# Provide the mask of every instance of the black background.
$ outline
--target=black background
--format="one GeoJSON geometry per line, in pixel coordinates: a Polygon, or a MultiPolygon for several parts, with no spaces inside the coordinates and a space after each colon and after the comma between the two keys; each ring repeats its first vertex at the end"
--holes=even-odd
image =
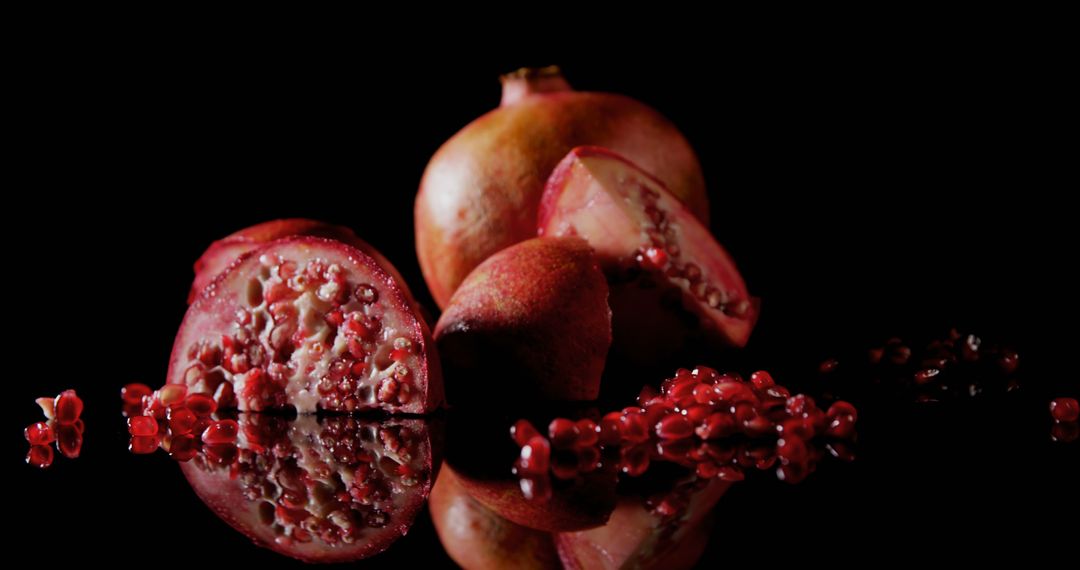
{"type": "MultiPolygon", "coordinates": [[[[1075,189],[1076,94],[1053,51],[996,49],[960,42],[930,48],[913,39],[891,47],[859,45],[736,50],[689,62],[680,55],[639,59],[563,57],[559,62],[576,89],[622,92],[656,107],[684,132],[700,155],[709,188],[714,232],[737,260],[752,292],[763,298],[763,315],[751,344],[762,366],[799,369],[836,350],[862,349],[895,333],[928,340],[955,325],[1016,346],[1023,357],[1030,394],[1012,403],[966,404],[928,412],[900,403],[866,425],[859,462],[826,467],[800,487],[765,481],[745,483],[721,502],[721,521],[708,561],[857,557],[860,545],[893,558],[919,558],[940,547],[953,556],[1052,556],[1077,534],[1077,446],[1050,445],[1046,403],[1052,395],[1080,394],[1072,361],[1076,307],[1071,274],[1075,228],[1065,195],[1075,189]]],[[[312,49],[265,50],[253,44],[207,49],[194,36],[170,48],[103,39],[70,45],[43,42],[15,60],[5,91],[17,101],[7,113],[15,133],[5,233],[11,253],[7,274],[10,415],[4,431],[10,493],[17,493],[15,544],[58,561],[83,557],[138,561],[168,560],[190,552],[216,561],[291,562],[254,546],[207,513],[166,456],[130,457],[117,392],[128,381],[160,385],[191,280],[191,264],[210,241],[242,227],[276,217],[310,217],[347,225],[391,259],[430,308],[413,249],[412,204],[425,162],[447,137],[499,102],[498,74],[543,60],[444,59],[426,53],[392,62],[361,52],[312,49]],[[40,418],[31,399],[74,386],[87,402],[84,456],[39,473],[22,464],[21,427],[40,418]]],[[[408,537],[368,566],[398,566],[425,558],[449,565],[423,515],[408,537]]]]}

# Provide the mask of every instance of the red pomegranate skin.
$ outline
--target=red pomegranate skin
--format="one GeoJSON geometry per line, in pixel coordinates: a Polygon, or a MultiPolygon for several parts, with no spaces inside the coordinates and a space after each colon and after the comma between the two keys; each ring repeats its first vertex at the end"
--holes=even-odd
{"type": "Polygon", "coordinates": [[[616,94],[573,91],[555,69],[523,71],[503,78],[504,95],[501,106],[475,120],[448,140],[435,154],[425,170],[415,205],[416,244],[420,265],[432,295],[441,308],[445,307],[454,291],[474,267],[495,252],[536,235],[537,209],[547,176],[568,151],[579,145],[599,145],[616,151],[657,176],[704,224],[708,225],[708,202],[701,168],[694,151],[676,127],[655,110],[631,98],[616,94]]]}

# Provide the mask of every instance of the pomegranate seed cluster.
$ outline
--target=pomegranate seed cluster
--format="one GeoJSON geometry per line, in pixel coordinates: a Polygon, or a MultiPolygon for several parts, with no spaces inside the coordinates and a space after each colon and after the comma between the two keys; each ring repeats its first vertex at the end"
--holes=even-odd
{"type": "Polygon", "coordinates": [[[550,476],[567,480],[602,467],[608,457],[626,476],[644,475],[651,461],[671,461],[692,469],[699,478],[739,481],[745,468],[769,469],[777,465],[777,476],[792,483],[803,479],[813,468],[820,453],[811,441],[822,436],[832,439],[827,449],[835,456],[848,460],[854,458],[846,442],[854,439],[857,411],[852,404],[838,400],[823,412],[811,398],[802,394],[794,395],[775,383],[768,371],[755,372],[748,383],[737,374],[723,374],[704,366],[691,370],[681,369],[663,383],[659,392],[647,386],[638,397],[638,405],[607,413],[597,421],[588,418],[577,420],[558,418],[550,423],[545,437],[528,420],[520,420],[511,427],[511,436],[521,449],[513,471],[519,476],[523,493],[530,498],[542,498],[550,494],[550,476]]]}
{"type": "Polygon", "coordinates": [[[81,416],[84,405],[75,390],[68,389],[54,398],[43,397],[36,400],[45,415],[46,421],[32,423],[24,429],[24,436],[30,446],[26,459],[27,464],[43,469],[51,466],[54,460],[54,451],[49,445],[54,443],[57,449],[66,457],[73,459],[80,456],[85,426],[81,416]]]}
{"type": "Polygon", "coordinates": [[[418,393],[410,363],[416,351],[413,340],[386,328],[378,290],[368,283],[351,283],[341,265],[314,258],[302,266],[291,260],[264,254],[260,259],[262,273],[247,284],[246,305],[235,313],[234,334],[194,342],[186,354],[191,363],[183,374],[185,385],[212,394],[219,407],[254,411],[283,408],[290,404],[289,383],[303,383],[298,388],[316,394],[322,409],[350,411],[382,405],[400,406],[409,403],[418,393]]]}

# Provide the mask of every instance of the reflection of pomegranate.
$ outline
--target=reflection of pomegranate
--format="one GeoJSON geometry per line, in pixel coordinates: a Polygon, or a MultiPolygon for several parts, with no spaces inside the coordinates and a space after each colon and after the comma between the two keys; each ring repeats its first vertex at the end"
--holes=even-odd
{"type": "Polygon", "coordinates": [[[393,411],[419,413],[433,410],[442,400],[441,376],[427,326],[416,312],[409,296],[376,260],[349,245],[321,238],[302,237],[275,241],[245,255],[214,281],[189,308],[174,345],[167,383],[188,386],[188,392],[213,394],[219,407],[254,411],[291,406],[300,412],[314,412],[317,408],[348,411],[377,407],[393,411]]]}
{"type": "Polygon", "coordinates": [[[534,238],[507,248],[482,262],[458,288],[434,330],[448,378],[453,378],[447,394],[453,405],[479,405],[495,398],[500,405],[517,404],[531,395],[560,400],[592,400],[599,396],[600,379],[611,338],[611,313],[607,305],[608,287],[588,245],[579,238],[534,238]]]}
{"type": "MultiPolygon", "coordinates": [[[[292,422],[276,417],[246,413],[240,417],[239,447],[231,444],[208,445],[180,466],[197,494],[217,515],[261,546],[298,559],[311,562],[340,562],[359,559],[380,553],[408,531],[430,491],[434,466],[428,428],[422,420],[394,419],[378,422],[339,417],[325,419],[320,425],[313,416],[303,416],[292,422]]],[[[187,442],[187,436],[172,437],[172,447],[179,441],[187,442]]]]}
{"type": "Polygon", "coordinates": [[[687,208],[653,176],[610,150],[583,146],[572,150],[553,172],[542,198],[538,216],[538,233],[547,236],[581,236],[588,241],[612,284],[612,305],[615,343],[630,357],[650,361],[679,349],[694,335],[737,346],[745,346],[757,317],[757,308],[731,258],[687,208]]]}
{"type": "Polygon", "coordinates": [[[499,250],[535,236],[537,208],[545,181],[560,159],[573,147],[581,145],[602,145],[625,155],[660,178],[703,222],[707,223],[707,200],[700,166],[688,143],[673,125],[649,107],[621,95],[573,92],[556,68],[523,71],[504,77],[502,105],[464,128],[441,147],[426,168],[415,205],[415,229],[419,261],[431,293],[441,308],[446,306],[453,292],[475,266],[499,250]]]}

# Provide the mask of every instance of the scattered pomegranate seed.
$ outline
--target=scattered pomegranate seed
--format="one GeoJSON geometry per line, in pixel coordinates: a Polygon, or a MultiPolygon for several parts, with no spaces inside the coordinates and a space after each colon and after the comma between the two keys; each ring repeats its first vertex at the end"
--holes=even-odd
{"type": "Polygon", "coordinates": [[[852,416],[845,415],[837,417],[830,423],[826,433],[830,436],[842,439],[849,439],[854,436],[854,426],[855,422],[852,416]]]}
{"type": "Polygon", "coordinates": [[[201,438],[204,443],[211,444],[225,444],[234,442],[238,436],[239,426],[235,420],[228,419],[212,422],[203,432],[201,438]]]}
{"type": "Polygon", "coordinates": [[[527,420],[522,419],[517,421],[511,428],[510,433],[515,442],[520,446],[524,446],[534,437],[540,436],[540,434],[532,424],[527,420]]]}
{"type": "Polygon", "coordinates": [[[153,393],[152,389],[147,385],[139,383],[132,383],[124,386],[121,391],[121,396],[124,403],[131,406],[141,406],[144,397],[153,393]]]}
{"type": "Polygon", "coordinates": [[[199,417],[208,417],[216,410],[217,405],[212,396],[202,393],[192,393],[187,396],[185,400],[185,407],[199,417]]]}
{"type": "Polygon", "coordinates": [[[596,423],[589,419],[582,419],[577,422],[576,426],[578,434],[576,444],[579,447],[590,447],[596,445],[599,439],[599,428],[596,423]]]}
{"type": "Polygon", "coordinates": [[[32,445],[26,457],[26,463],[34,467],[43,469],[49,467],[52,463],[54,459],[54,453],[52,448],[47,445],[32,445]]]}
{"type": "Polygon", "coordinates": [[[831,405],[828,410],[827,416],[830,420],[842,415],[850,416],[853,422],[857,420],[857,410],[853,405],[845,401],[839,400],[831,405]]]}
{"type": "Polygon", "coordinates": [[[558,418],[549,423],[548,434],[552,445],[559,448],[566,448],[574,446],[579,435],[576,423],[568,419],[558,418]]]}
{"type": "Polygon", "coordinates": [[[762,390],[774,386],[775,382],[770,373],[766,371],[762,370],[754,372],[751,376],[751,382],[757,389],[762,390]]]}
{"type": "Polygon", "coordinates": [[[1055,399],[1050,402],[1050,412],[1053,419],[1059,422],[1075,422],[1080,416],[1080,405],[1075,398],[1065,397],[1061,397],[1055,399]]]}
{"type": "Polygon", "coordinates": [[[129,433],[134,436],[155,436],[158,432],[158,426],[157,422],[153,417],[147,416],[136,416],[128,419],[128,425],[129,433]]]}
{"type": "Polygon", "coordinates": [[[62,424],[72,423],[80,417],[83,410],[83,402],[77,395],[75,390],[69,389],[57,396],[54,405],[56,421],[62,424]]]}
{"type": "Polygon", "coordinates": [[[38,422],[28,426],[24,430],[24,437],[32,446],[41,445],[47,445],[55,440],[55,435],[49,424],[45,422],[38,422]]]}
{"type": "Polygon", "coordinates": [[[531,438],[521,449],[518,463],[518,467],[521,472],[527,475],[535,475],[546,474],[550,464],[550,445],[546,439],[539,435],[531,438]]]}

